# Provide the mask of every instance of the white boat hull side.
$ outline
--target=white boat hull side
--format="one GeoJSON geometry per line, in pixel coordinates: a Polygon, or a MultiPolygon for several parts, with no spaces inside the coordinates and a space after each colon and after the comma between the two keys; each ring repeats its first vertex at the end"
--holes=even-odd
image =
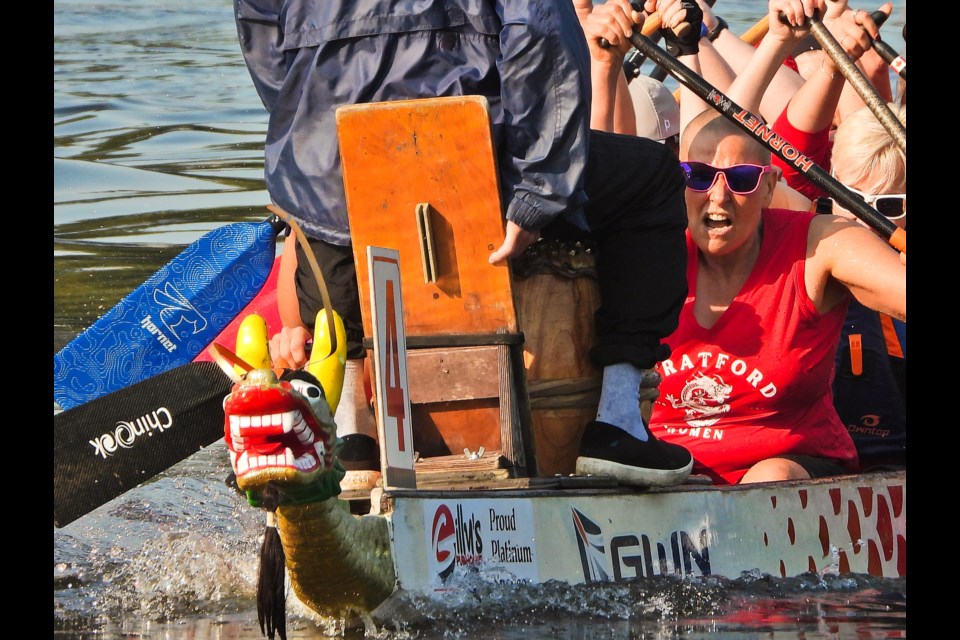
{"type": "Polygon", "coordinates": [[[784,577],[811,572],[853,572],[888,577],[906,576],[906,473],[836,478],[827,480],[727,487],[685,487],[680,490],[628,494],[527,491],[471,492],[461,498],[438,491],[396,495],[391,522],[393,551],[400,590],[428,595],[450,591],[455,576],[478,568],[489,579],[538,583],[554,580],[572,583],[627,580],[643,576],[671,574],[682,576],[716,575],[733,578],[748,570],[784,577]]]}

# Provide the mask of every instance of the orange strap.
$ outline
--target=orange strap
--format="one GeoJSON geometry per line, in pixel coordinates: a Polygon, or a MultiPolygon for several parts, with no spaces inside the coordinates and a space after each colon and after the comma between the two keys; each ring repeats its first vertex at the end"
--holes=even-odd
{"type": "Polygon", "coordinates": [[[858,376],[863,374],[863,359],[861,334],[850,334],[849,337],[850,355],[851,361],[851,371],[853,375],[858,376]]]}
{"type": "Polygon", "coordinates": [[[888,354],[895,357],[904,358],[904,356],[896,330],[891,317],[885,314],[879,314],[886,344],[888,354]]]}

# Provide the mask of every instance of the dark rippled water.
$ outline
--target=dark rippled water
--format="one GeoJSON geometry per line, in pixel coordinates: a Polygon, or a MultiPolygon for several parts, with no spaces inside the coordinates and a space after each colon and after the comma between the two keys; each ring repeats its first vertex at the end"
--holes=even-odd
{"type": "MultiPolygon", "coordinates": [[[[192,241],[209,230],[230,222],[263,220],[268,199],[262,183],[262,148],[266,117],[241,60],[229,0],[54,1],[54,353],[192,241]]],[[[66,527],[54,530],[54,633],[57,638],[173,638],[254,640],[261,637],[255,610],[256,571],[263,521],[223,483],[229,468],[222,441],[66,527]]],[[[879,580],[858,576],[810,576],[786,581],[748,574],[736,580],[646,580],[628,585],[517,587],[479,585],[459,602],[442,609],[411,602],[411,616],[396,629],[381,629],[376,635],[386,638],[486,637],[531,640],[558,638],[848,639],[906,638],[906,580],[879,580]]],[[[362,637],[363,631],[313,619],[294,599],[289,604],[289,638],[362,637]]],[[[749,0],[719,0],[718,9],[738,34],[758,20],[766,4],[749,0]]],[[[891,22],[897,35],[903,22],[905,0],[898,1],[891,22]]],[[[892,46],[905,55],[902,41],[894,37],[892,46]]]]}

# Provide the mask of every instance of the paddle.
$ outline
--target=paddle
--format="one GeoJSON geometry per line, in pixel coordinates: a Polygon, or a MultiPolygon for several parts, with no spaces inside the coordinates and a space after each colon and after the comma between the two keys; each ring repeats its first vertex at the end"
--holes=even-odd
{"type": "Polygon", "coordinates": [[[833,60],[835,64],[847,80],[854,88],[897,144],[902,151],[906,152],[906,131],[903,125],[892,112],[884,98],[880,96],[869,80],[849,57],[838,42],[823,23],[819,16],[819,12],[815,11],[809,19],[811,32],[822,48],[833,60]]]}
{"type": "Polygon", "coordinates": [[[270,273],[276,253],[276,238],[284,224],[279,216],[274,215],[261,223],[232,223],[208,232],[188,247],[63,348],[54,357],[54,399],[65,411],[190,362],[229,324],[258,293],[270,273]]]}
{"type": "MultiPolygon", "coordinates": [[[[224,436],[223,400],[239,377],[234,365],[247,372],[253,367],[220,343],[227,339],[236,342],[238,350],[258,347],[237,338],[239,327],[230,322],[228,331],[217,335],[201,356],[214,362],[198,361],[185,364],[102,396],[54,416],[54,526],[62,527],[153,477],[224,436]]],[[[339,343],[335,331],[324,331],[323,327],[337,327],[324,277],[302,230],[293,218],[271,204],[269,209],[288,222],[305,250],[324,302],[325,326],[317,316],[319,343],[324,347],[313,353],[307,367],[320,365],[340,348],[345,352],[345,345],[339,343]]],[[[253,313],[271,316],[269,305],[275,315],[276,296],[264,295],[251,300],[241,312],[245,318],[253,313]]],[[[271,287],[279,271],[272,271],[271,287]]],[[[277,263],[271,250],[271,266],[277,263]]],[[[278,359],[274,365],[288,366],[278,359]]]]}
{"type": "MultiPolygon", "coordinates": [[[[872,40],[872,47],[891,68],[898,73],[900,77],[906,80],[906,61],[889,45],[885,42],[879,39],[872,40]]],[[[888,15],[880,11],[875,11],[870,14],[877,26],[879,28],[888,17],[888,15]]]]}
{"type": "Polygon", "coordinates": [[[793,166],[883,237],[894,247],[906,254],[906,232],[866,203],[862,198],[851,192],[841,183],[764,124],[762,119],[739,106],[701,77],[693,72],[642,34],[635,33],[629,38],[635,47],[665,69],[681,83],[696,94],[709,105],[756,139],[773,153],[793,166]]]}
{"type": "MultiPolygon", "coordinates": [[[[625,56],[623,64],[628,83],[641,74],[641,67],[646,59],[638,50],[634,49],[625,56]]],[[[658,12],[655,12],[646,18],[641,29],[643,35],[659,39],[659,31],[661,24],[661,19],[658,12]]],[[[633,8],[639,12],[643,8],[637,3],[633,3],[633,8]]],[[[713,0],[710,3],[711,5],[717,0],[713,0]]]]}
{"type": "Polygon", "coordinates": [[[54,416],[54,527],[62,527],[142,483],[224,436],[223,398],[230,392],[232,381],[215,362],[199,362],[182,365],[143,381],[102,396],[54,416]]]}
{"type": "MultiPolygon", "coordinates": [[[[641,72],[640,68],[647,58],[637,50],[635,48],[625,56],[623,65],[628,83],[635,78],[639,76],[641,72]]],[[[662,23],[661,18],[658,12],[654,13],[646,17],[643,25],[641,29],[642,34],[649,37],[654,37],[656,42],[659,38],[659,30],[662,23]]],[[[689,29],[688,23],[681,23],[678,27],[678,36],[681,32],[689,29]]],[[[657,77],[657,72],[663,71],[658,66],[650,76],[662,81],[663,77],[657,77]]],[[[642,8],[641,3],[631,3],[635,11],[642,12],[642,8]]],[[[716,2],[716,0],[707,0],[708,6],[712,7],[716,2]]]]}
{"type": "MultiPolygon", "coordinates": [[[[769,21],[767,16],[763,16],[752,26],[740,36],[741,40],[752,46],[757,44],[767,33],[769,28],[769,21]]],[[[679,104],[680,98],[680,90],[679,88],[674,91],[673,95],[679,104]]]]}
{"type": "Polygon", "coordinates": [[[873,47],[881,57],[893,70],[897,72],[900,77],[906,80],[906,60],[901,56],[888,44],[878,39],[873,41],[873,47]]]}

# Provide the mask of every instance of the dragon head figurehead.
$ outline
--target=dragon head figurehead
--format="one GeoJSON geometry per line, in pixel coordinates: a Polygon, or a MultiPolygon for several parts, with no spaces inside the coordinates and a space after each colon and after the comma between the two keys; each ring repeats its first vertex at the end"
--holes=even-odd
{"type": "Polygon", "coordinates": [[[257,507],[258,497],[268,484],[279,487],[287,501],[302,502],[329,496],[329,487],[324,491],[318,484],[338,485],[344,471],[335,458],[338,443],[335,424],[322,386],[315,376],[304,370],[283,370],[279,376],[276,370],[262,368],[249,371],[233,388],[224,401],[225,425],[225,440],[238,487],[247,493],[248,500],[257,507]],[[325,478],[333,482],[321,482],[325,478]]]}

